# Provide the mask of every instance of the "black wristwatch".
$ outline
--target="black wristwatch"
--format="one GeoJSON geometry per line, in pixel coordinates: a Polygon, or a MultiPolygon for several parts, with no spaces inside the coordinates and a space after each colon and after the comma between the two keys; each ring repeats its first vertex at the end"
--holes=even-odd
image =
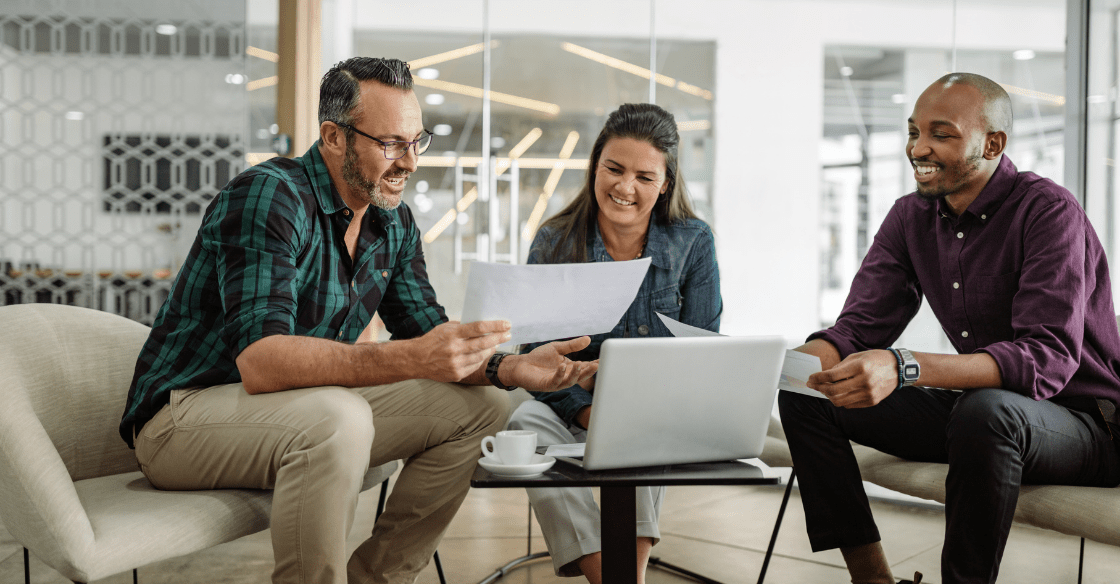
{"type": "Polygon", "coordinates": [[[900,348],[897,351],[900,358],[899,375],[900,381],[899,387],[909,386],[913,386],[917,381],[920,376],[920,366],[912,354],[908,349],[900,348]]]}
{"type": "Polygon", "coordinates": [[[499,380],[498,373],[499,366],[502,360],[511,354],[505,353],[496,353],[490,357],[486,367],[485,374],[487,379],[496,387],[509,391],[517,389],[517,386],[508,386],[504,384],[499,380]]]}

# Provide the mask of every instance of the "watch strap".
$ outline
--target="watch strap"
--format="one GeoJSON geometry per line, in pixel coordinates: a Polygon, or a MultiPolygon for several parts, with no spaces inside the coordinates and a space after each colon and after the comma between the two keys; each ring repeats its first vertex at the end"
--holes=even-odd
{"type": "Polygon", "coordinates": [[[486,378],[496,387],[509,391],[516,389],[519,386],[508,386],[504,384],[499,380],[498,373],[499,366],[502,360],[510,354],[506,353],[496,353],[489,358],[485,371],[486,378]]]}
{"type": "Polygon", "coordinates": [[[900,386],[911,386],[915,384],[920,376],[920,366],[916,359],[908,349],[902,348],[896,349],[900,362],[899,377],[900,375],[900,386]]]}
{"type": "Polygon", "coordinates": [[[897,361],[898,383],[895,389],[897,390],[903,386],[904,380],[903,374],[904,368],[904,359],[898,350],[892,347],[888,347],[887,350],[893,354],[897,361]]]}

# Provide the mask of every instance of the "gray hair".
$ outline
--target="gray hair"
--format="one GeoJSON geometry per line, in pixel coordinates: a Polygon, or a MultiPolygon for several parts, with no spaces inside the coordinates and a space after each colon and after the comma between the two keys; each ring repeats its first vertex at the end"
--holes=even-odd
{"type": "MultiPolygon", "coordinates": [[[[360,118],[360,81],[373,80],[388,86],[404,90],[413,90],[413,81],[408,64],[397,59],[362,57],[356,57],[337,63],[324,76],[321,83],[318,116],[319,124],[329,121],[352,125],[360,118]]],[[[345,128],[349,138],[351,132],[345,128]]]]}

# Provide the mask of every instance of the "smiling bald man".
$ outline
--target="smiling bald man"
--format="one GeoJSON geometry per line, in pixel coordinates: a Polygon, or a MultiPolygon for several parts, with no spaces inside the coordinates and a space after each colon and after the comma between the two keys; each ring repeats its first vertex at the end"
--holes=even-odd
{"type": "Polygon", "coordinates": [[[946,527],[941,569],[944,584],[995,583],[1021,484],[1055,484],[1113,487],[1120,483],[1115,407],[1120,400],[1120,342],[1104,250],[1080,205],[1066,189],[1031,172],[1019,172],[1004,152],[1012,124],[1011,100],[999,84],[977,74],[952,73],[936,81],[919,96],[909,121],[906,153],[914,169],[917,191],[898,199],[884,221],[853,282],[842,313],[834,326],[814,334],[798,350],[821,357],[823,371],[811,377],[809,385],[829,397],[825,400],[781,391],[779,408],[800,484],[810,542],[815,551],[840,548],[855,583],[894,584],[849,440],[910,460],[949,463],[946,491],[946,527]],[[926,298],[957,354],[933,354],[892,347],[926,298]]]}

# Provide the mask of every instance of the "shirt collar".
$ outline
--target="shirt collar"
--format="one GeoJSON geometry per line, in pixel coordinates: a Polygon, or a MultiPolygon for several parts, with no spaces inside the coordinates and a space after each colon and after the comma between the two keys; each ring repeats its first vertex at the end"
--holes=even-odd
{"type": "MultiPolygon", "coordinates": [[[[967,208],[964,213],[970,214],[982,220],[992,217],[998,210],[1011,192],[1018,178],[1017,169],[1008,156],[1004,154],[996,170],[978,196],[967,208]]],[[[938,214],[952,216],[951,210],[943,197],[937,199],[938,214]]]]}
{"type": "MultiPolygon", "coordinates": [[[[652,265],[665,269],[671,268],[669,248],[670,244],[670,239],[667,227],[658,223],[656,212],[651,212],[646,245],[641,257],[650,257],[652,265]]],[[[605,247],[597,220],[593,222],[593,230],[590,257],[610,256],[605,247]]]]}
{"type": "Polygon", "coordinates": [[[317,140],[300,160],[307,174],[311,188],[315,195],[321,209],[328,214],[333,214],[347,208],[337,191],[331,180],[330,174],[319,150],[319,143],[317,140]]]}

